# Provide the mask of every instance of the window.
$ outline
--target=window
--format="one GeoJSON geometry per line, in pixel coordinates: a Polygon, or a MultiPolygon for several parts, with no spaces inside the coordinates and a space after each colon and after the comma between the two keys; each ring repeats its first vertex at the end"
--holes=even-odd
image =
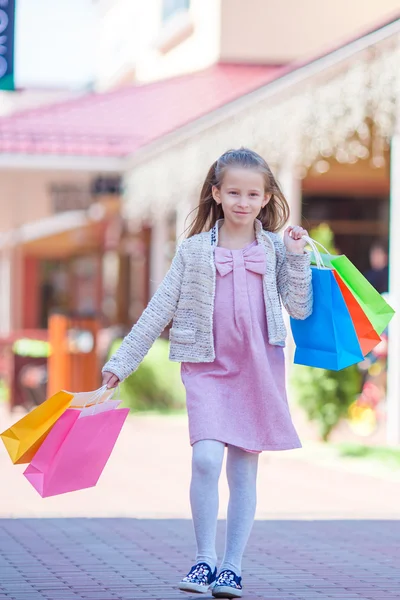
{"type": "Polygon", "coordinates": [[[162,5],[162,20],[164,24],[167,21],[172,17],[179,13],[187,12],[190,7],[190,0],[163,0],[162,5]]]}

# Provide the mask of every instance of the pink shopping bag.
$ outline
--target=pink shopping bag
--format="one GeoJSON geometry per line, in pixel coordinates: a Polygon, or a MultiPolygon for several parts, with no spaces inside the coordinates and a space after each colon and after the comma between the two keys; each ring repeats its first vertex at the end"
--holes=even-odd
{"type": "Polygon", "coordinates": [[[109,410],[96,411],[89,413],[85,410],[69,409],[60,417],[24,472],[25,476],[42,497],[48,497],[95,486],[110,456],[130,409],[115,409],[117,403],[110,402],[109,410]]]}

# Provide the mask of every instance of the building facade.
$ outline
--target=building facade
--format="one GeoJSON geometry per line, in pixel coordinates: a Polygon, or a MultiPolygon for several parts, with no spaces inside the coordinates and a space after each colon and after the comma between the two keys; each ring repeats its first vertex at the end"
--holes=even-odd
{"type": "Polygon", "coordinates": [[[281,65],[300,60],[306,60],[337,45],[342,45],[354,36],[392,18],[399,9],[398,0],[384,0],[377,2],[358,0],[338,0],[334,3],[314,0],[279,0],[153,0],[144,3],[136,0],[95,0],[99,21],[97,53],[97,85],[100,90],[136,82],[143,83],[189,73],[206,68],[218,62],[281,65]]]}
{"type": "Polygon", "coordinates": [[[119,241],[121,236],[120,197],[120,175],[91,172],[17,169],[0,172],[1,205],[0,248],[1,282],[0,331],[3,336],[15,330],[46,329],[49,316],[53,311],[98,317],[101,313],[106,322],[116,322],[121,315],[115,300],[118,296],[119,241]]]}

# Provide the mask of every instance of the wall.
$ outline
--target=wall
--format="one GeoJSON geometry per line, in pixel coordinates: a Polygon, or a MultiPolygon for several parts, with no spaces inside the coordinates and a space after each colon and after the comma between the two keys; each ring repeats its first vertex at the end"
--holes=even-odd
{"type": "Polygon", "coordinates": [[[99,6],[99,22],[97,64],[97,89],[105,89],[115,86],[137,82],[142,83],[190,72],[204,68],[217,61],[219,50],[220,20],[220,0],[191,0],[190,13],[177,15],[165,23],[162,23],[162,0],[152,0],[148,2],[139,2],[135,0],[115,0],[111,3],[104,0],[99,6]],[[173,45],[179,40],[183,40],[178,45],[173,45]]]}
{"type": "Polygon", "coordinates": [[[225,61],[285,63],[302,57],[306,57],[321,53],[366,31],[374,28],[395,15],[400,16],[400,0],[336,0],[332,2],[316,0],[232,0],[221,0],[221,59],[225,61]]]}
{"type": "Polygon", "coordinates": [[[162,0],[141,1],[137,0],[102,0],[97,2],[99,28],[97,35],[97,88],[103,89],[136,82],[143,83],[200,70],[218,61],[266,63],[280,64],[316,55],[379,25],[400,12],[400,0],[337,0],[333,2],[322,2],[318,0],[220,0],[191,0],[189,14],[181,14],[162,24],[162,0]]]}
{"type": "Polygon", "coordinates": [[[153,46],[147,54],[143,54],[138,60],[136,73],[138,80],[144,82],[192,72],[205,68],[213,64],[218,60],[219,52],[220,24],[220,0],[191,0],[190,12],[186,15],[177,15],[176,19],[173,18],[161,27],[153,42],[153,46]],[[174,42],[174,36],[177,41],[183,38],[182,42],[166,51],[174,42]]]}
{"type": "Polygon", "coordinates": [[[159,0],[148,2],[139,2],[135,0],[102,0],[98,5],[98,25],[96,63],[96,73],[97,89],[102,90],[114,86],[122,79],[134,78],[134,73],[137,59],[150,45],[158,30],[158,25],[160,6],[159,0]]]}
{"type": "Polygon", "coordinates": [[[43,171],[27,171],[12,170],[8,171],[0,171],[0,233],[18,227],[23,224],[53,215],[50,196],[48,192],[48,186],[52,183],[79,182],[88,182],[89,176],[85,173],[74,173],[54,172],[50,173],[43,171]]]}

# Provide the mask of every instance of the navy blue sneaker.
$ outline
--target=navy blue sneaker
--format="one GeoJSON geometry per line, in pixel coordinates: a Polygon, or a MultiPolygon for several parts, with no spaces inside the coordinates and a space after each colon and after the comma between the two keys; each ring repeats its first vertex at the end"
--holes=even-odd
{"type": "Polygon", "coordinates": [[[207,593],[210,588],[215,582],[217,573],[217,568],[212,572],[211,568],[206,562],[200,562],[192,567],[189,573],[179,582],[178,588],[183,591],[199,593],[207,593]]]}
{"type": "Polygon", "coordinates": [[[229,570],[223,570],[218,576],[213,587],[212,591],[212,595],[216,598],[228,598],[228,599],[241,597],[243,593],[241,584],[242,578],[236,575],[233,571],[229,570]]]}

